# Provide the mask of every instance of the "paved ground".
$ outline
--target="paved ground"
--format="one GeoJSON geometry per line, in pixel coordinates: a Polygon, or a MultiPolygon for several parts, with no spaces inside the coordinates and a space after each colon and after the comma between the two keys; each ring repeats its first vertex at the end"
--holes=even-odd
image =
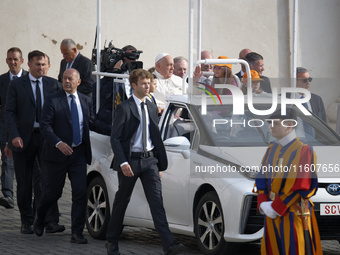
{"type": "MultiPolygon", "coordinates": [[[[63,233],[44,235],[41,238],[34,235],[24,235],[19,232],[21,223],[17,206],[13,209],[6,209],[0,206],[0,255],[9,254],[17,255],[28,254],[41,254],[45,255],[54,254],[86,255],[93,254],[106,254],[105,245],[105,241],[92,239],[86,230],[84,233],[89,242],[87,245],[70,244],[70,213],[71,209],[70,204],[71,200],[70,195],[70,184],[66,183],[63,196],[59,202],[59,206],[61,214],[60,223],[65,225],[67,229],[63,233]]],[[[158,255],[163,254],[159,239],[156,232],[148,229],[142,228],[125,227],[122,235],[122,239],[120,243],[120,248],[122,255],[132,254],[145,255],[158,255]]],[[[195,242],[194,238],[180,235],[175,235],[175,241],[183,243],[186,247],[186,252],[182,254],[194,255],[195,254],[201,254],[195,242]]],[[[340,246],[338,242],[334,241],[322,241],[324,255],[331,255],[340,254],[340,246]]],[[[260,244],[258,243],[241,245],[238,255],[255,255],[259,254],[260,244]]]]}

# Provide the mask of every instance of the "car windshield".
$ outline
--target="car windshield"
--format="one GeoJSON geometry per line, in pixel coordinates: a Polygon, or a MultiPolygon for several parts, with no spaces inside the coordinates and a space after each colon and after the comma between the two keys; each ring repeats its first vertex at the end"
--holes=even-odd
{"type": "MultiPolygon", "coordinates": [[[[205,132],[211,139],[204,139],[204,141],[210,140],[215,146],[232,147],[246,146],[248,147],[267,146],[270,142],[275,140],[275,138],[271,136],[270,127],[272,124],[268,118],[270,116],[264,116],[254,115],[245,104],[244,115],[234,115],[232,105],[225,105],[219,106],[211,105],[207,107],[207,113],[203,115],[201,113],[201,106],[195,106],[196,109],[206,132],[205,132]]],[[[295,128],[297,136],[306,143],[312,146],[336,146],[340,145],[340,137],[333,131],[322,121],[313,115],[307,116],[302,113],[297,107],[287,106],[295,109],[298,117],[297,124],[295,128]]],[[[255,109],[262,110],[269,109],[268,105],[262,105],[254,105],[255,109]]]]}

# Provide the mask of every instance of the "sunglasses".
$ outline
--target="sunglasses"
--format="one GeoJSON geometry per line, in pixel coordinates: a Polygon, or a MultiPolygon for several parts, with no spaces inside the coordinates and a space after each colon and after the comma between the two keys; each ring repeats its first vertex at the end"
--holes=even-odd
{"type": "Polygon", "coordinates": [[[313,78],[309,77],[310,78],[304,78],[303,79],[301,78],[297,80],[301,80],[303,83],[312,82],[313,78]]]}

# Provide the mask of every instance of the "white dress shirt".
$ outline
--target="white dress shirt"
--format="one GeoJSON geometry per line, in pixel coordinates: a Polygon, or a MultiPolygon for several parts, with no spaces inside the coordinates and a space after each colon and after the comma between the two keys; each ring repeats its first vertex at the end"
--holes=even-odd
{"type": "MultiPolygon", "coordinates": [[[[31,85],[31,86],[33,93],[35,102],[36,100],[36,80],[39,80],[39,85],[41,96],[41,108],[43,107],[44,101],[43,86],[42,77],[41,77],[38,79],[37,79],[30,74],[32,73],[29,73],[29,77],[31,85]]],[[[34,128],[39,128],[39,123],[35,121],[34,124],[34,128]]]]}
{"type": "Polygon", "coordinates": [[[13,74],[9,71],[10,79],[12,81],[14,76],[18,76],[16,77],[18,78],[22,76],[23,69],[20,69],[19,73],[15,75],[13,74]]]}
{"type": "MultiPolygon", "coordinates": [[[[133,143],[131,151],[134,152],[141,152],[143,151],[142,132],[143,131],[142,124],[143,123],[141,105],[142,101],[137,97],[134,94],[132,95],[137,107],[140,119],[140,124],[138,127],[136,134],[135,139],[133,143]]],[[[147,134],[146,133],[147,141],[147,146],[146,150],[150,152],[153,148],[149,130],[149,123],[150,125],[149,115],[147,109],[146,101],[143,102],[145,102],[144,109],[146,118],[147,134]]]]}
{"type": "MultiPolygon", "coordinates": [[[[75,96],[75,100],[77,107],[79,120],[80,134],[80,141],[82,141],[83,131],[83,114],[82,109],[77,91],[73,94],[75,96]]],[[[72,98],[71,98],[69,93],[65,92],[67,97],[69,107],[71,111],[71,102],[72,98]]]]}

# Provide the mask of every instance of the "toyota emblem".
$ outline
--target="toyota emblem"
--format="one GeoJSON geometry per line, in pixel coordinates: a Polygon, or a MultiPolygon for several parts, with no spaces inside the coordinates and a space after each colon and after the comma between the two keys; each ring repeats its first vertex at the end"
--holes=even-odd
{"type": "Polygon", "coordinates": [[[339,195],[340,193],[340,184],[332,184],[328,185],[326,189],[329,194],[334,195],[339,195]]]}

